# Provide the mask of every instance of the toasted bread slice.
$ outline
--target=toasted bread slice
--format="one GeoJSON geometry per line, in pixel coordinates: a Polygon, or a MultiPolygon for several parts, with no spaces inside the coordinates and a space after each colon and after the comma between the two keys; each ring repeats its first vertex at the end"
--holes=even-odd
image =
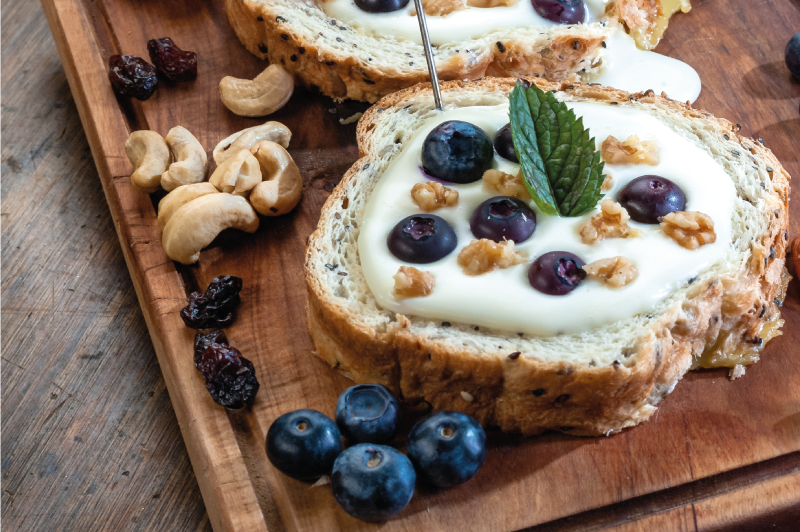
{"type": "MultiPolygon", "coordinates": [[[[280,64],[294,74],[297,81],[335,99],[350,99],[374,102],[383,96],[429,79],[422,45],[388,36],[369,35],[329,16],[314,1],[284,0],[226,0],[228,18],[238,37],[250,52],[275,64],[280,64]]],[[[613,0],[607,5],[605,17],[601,21],[587,25],[558,25],[497,31],[463,42],[455,42],[435,47],[434,52],[439,77],[443,80],[477,79],[487,76],[534,76],[556,81],[575,78],[577,73],[591,75],[599,68],[604,42],[615,31],[629,31],[643,43],[655,44],[666,25],[666,20],[679,5],[688,10],[686,0],[613,0]]]]}
{"type": "MultiPolygon", "coordinates": [[[[346,174],[324,206],[317,230],[309,238],[305,268],[309,298],[308,323],[319,357],[358,382],[377,382],[389,387],[411,403],[429,403],[433,408],[464,411],[485,424],[530,435],[549,429],[584,435],[608,434],[639,423],[653,414],[656,405],[692,366],[701,362],[731,366],[752,362],[765,342],[779,333],[781,303],[788,278],[785,267],[790,178],[773,154],[757,141],[741,137],[732,123],[652,93],[630,94],[613,89],[581,84],[559,85],[532,78],[541,89],[557,91],[557,98],[569,102],[592,101],[645,111],[710,155],[729,175],[737,193],[732,220],[731,254],[673,292],[657,307],[659,311],[577,334],[542,337],[475,328],[470,324],[434,322],[428,319],[394,314],[380,307],[365,281],[358,253],[359,230],[372,190],[411,134],[434,115],[430,84],[418,85],[383,98],[362,117],[357,128],[360,158],[346,174]]],[[[473,82],[449,82],[441,84],[446,108],[495,105],[506,102],[515,80],[487,79],[473,82]]]]}

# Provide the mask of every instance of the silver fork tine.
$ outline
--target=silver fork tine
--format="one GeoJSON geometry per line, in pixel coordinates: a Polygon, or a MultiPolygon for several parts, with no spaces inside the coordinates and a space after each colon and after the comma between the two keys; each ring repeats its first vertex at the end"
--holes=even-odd
{"type": "Polygon", "coordinates": [[[431,81],[436,109],[443,111],[443,107],[440,90],[438,76],[436,70],[426,19],[421,0],[414,0],[417,17],[423,42],[424,51],[431,81]]]}

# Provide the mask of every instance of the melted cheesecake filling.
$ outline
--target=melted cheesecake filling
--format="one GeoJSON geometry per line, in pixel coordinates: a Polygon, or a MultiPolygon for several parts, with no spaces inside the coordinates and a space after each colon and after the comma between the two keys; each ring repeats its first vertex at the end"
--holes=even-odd
{"type": "MultiPolygon", "coordinates": [[[[460,193],[457,206],[438,209],[433,213],[449,222],[458,236],[458,247],[446,257],[431,264],[408,264],[391,255],[386,240],[393,226],[405,217],[420,212],[409,194],[415,184],[428,182],[419,169],[422,145],[427,134],[442,121],[463,120],[482,128],[491,138],[508,122],[508,105],[448,109],[432,118],[419,127],[385,170],[368,201],[358,240],[360,261],[369,288],[382,308],[406,315],[486,327],[511,332],[545,336],[586,331],[653,311],[666,297],[699,273],[725,258],[731,250],[731,222],[736,194],[732,180],[710,155],[644,111],[618,108],[596,103],[568,103],[595,138],[598,146],[610,134],[622,140],[636,134],[643,140],[655,140],[661,149],[659,165],[606,165],[604,172],[613,177],[613,187],[605,196],[615,200],[620,189],[639,175],[654,174],[670,179],[681,187],[687,196],[686,211],[701,211],[714,220],[717,241],[693,251],[682,248],[657,226],[628,222],[644,234],[636,238],[611,238],[589,245],[583,243],[578,232],[580,224],[600,210],[575,218],[545,215],[530,203],[537,216],[537,226],[532,236],[514,248],[527,254],[526,263],[472,277],[465,275],[457,262],[458,253],[474,239],[469,226],[470,215],[481,202],[498,195],[481,181],[465,185],[446,184],[460,193]],[[549,296],[532,289],[526,276],[531,261],[548,251],[569,251],[588,262],[623,255],[637,267],[638,277],[628,285],[615,289],[588,279],[567,296],[549,296]],[[394,276],[402,265],[433,273],[436,282],[429,296],[398,300],[393,296],[394,276]]],[[[515,175],[519,166],[495,155],[493,168],[515,175]]]]}
{"type": "MultiPolygon", "coordinates": [[[[634,32],[633,37],[618,29],[606,43],[599,74],[585,80],[613,87],[630,92],[639,92],[653,89],[658,95],[663,91],[670,97],[679,101],[696,101],[701,89],[700,78],[694,69],[681,61],[636,47],[638,42],[643,49],[655,46],[664,30],[670,15],[683,5],[683,0],[662,0],[662,13],[656,16],[653,23],[646,31],[634,32]]],[[[530,0],[518,0],[511,5],[487,8],[469,7],[441,16],[426,16],[432,43],[439,46],[475,39],[496,31],[517,28],[533,28],[550,27],[557,24],[540,16],[535,10],[530,0]]],[[[375,36],[392,36],[398,39],[422,44],[413,1],[404,8],[390,13],[368,13],[357,7],[353,0],[329,0],[321,3],[321,8],[329,16],[375,36]]],[[[605,13],[607,0],[587,0],[587,24],[599,21],[605,13]]]]}

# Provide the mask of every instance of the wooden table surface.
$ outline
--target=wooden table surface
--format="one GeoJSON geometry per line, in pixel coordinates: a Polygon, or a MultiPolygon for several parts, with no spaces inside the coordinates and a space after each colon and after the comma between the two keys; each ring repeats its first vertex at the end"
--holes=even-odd
{"type": "MultiPolygon", "coordinates": [[[[171,531],[210,530],[210,526],[122,254],[83,130],[40,4],[31,0],[3,0],[2,37],[2,178],[2,336],[2,512],[7,530],[157,530],[171,531]]],[[[795,530],[800,511],[792,494],[800,490],[800,473],[782,476],[779,470],[797,468],[794,458],[770,463],[775,477],[758,488],[745,484],[739,491],[723,492],[710,482],[696,484],[698,503],[685,507],[678,497],[672,509],[648,516],[650,500],[645,498],[616,510],[642,512],[643,520],[621,525],[616,531],[663,530],[681,521],[681,530],[711,530],[702,524],[705,516],[745,514],[752,499],[768,497],[773,503],[768,513],[736,530],[795,530]]],[[[619,524],[619,518],[599,519],[593,515],[566,519],[544,526],[542,530],[582,530],[584,522],[619,524]]]]}

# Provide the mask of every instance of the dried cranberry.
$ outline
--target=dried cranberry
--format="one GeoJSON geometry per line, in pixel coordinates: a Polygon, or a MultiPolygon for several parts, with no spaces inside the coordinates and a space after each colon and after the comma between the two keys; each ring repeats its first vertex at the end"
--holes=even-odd
{"type": "Polygon", "coordinates": [[[155,39],[149,41],[147,46],[151,60],[161,74],[169,80],[174,81],[187,81],[194,80],[197,75],[197,54],[194,52],[181,50],[168,36],[167,38],[155,39]]]}
{"type": "Polygon", "coordinates": [[[205,329],[227,327],[233,322],[233,310],[240,301],[239,293],[242,288],[242,279],[234,276],[218,276],[212,280],[204,294],[194,292],[187,299],[189,304],[181,310],[180,314],[187,327],[198,329],[205,329]]]}
{"type": "Polygon", "coordinates": [[[124,55],[112,55],[109,59],[109,78],[115,92],[120,95],[134,97],[142,101],[149,99],[156,90],[158,81],[155,67],[139,57],[124,55]]]}
{"type": "Polygon", "coordinates": [[[242,408],[254,398],[259,388],[253,364],[247,359],[235,348],[231,346],[217,343],[211,343],[202,354],[198,367],[204,378],[207,389],[215,402],[224,407],[234,409],[242,408]]]}
{"type": "Polygon", "coordinates": [[[208,347],[213,343],[228,345],[228,341],[223,329],[212,329],[207,332],[199,331],[196,334],[194,342],[194,362],[197,369],[200,370],[200,363],[202,356],[206,349],[208,347]]]}

